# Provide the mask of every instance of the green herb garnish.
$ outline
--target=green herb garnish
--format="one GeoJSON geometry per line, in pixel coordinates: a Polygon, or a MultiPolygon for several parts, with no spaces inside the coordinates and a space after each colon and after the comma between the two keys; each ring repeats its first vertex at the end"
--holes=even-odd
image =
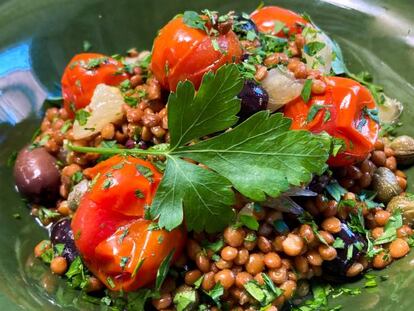
{"type": "Polygon", "coordinates": [[[87,111],[83,109],[80,109],[76,111],[75,116],[75,120],[78,121],[79,125],[83,126],[87,124],[87,121],[90,116],[90,113],[87,111]]]}
{"type": "Polygon", "coordinates": [[[210,72],[205,75],[197,94],[191,82],[185,81],[178,84],[176,93],[171,93],[168,102],[168,114],[170,137],[169,148],[159,149],[151,148],[147,150],[137,149],[96,148],[69,145],[70,149],[79,152],[94,152],[103,155],[123,154],[164,156],[167,160],[164,175],[150,209],[151,219],[157,219],[160,227],[170,230],[181,225],[185,213],[187,230],[205,230],[209,232],[218,231],[233,221],[235,215],[231,208],[234,201],[233,187],[245,196],[256,201],[263,201],[268,196],[277,196],[292,185],[301,185],[311,180],[313,174],[322,174],[327,167],[325,163],[329,155],[331,142],[324,136],[314,135],[306,131],[290,131],[291,120],[285,118],[279,113],[271,115],[265,111],[257,113],[241,124],[229,131],[189,146],[187,144],[202,137],[228,129],[237,122],[237,114],[240,108],[240,101],[236,98],[243,85],[242,78],[235,64],[222,66],[215,74],[210,72]],[[206,165],[210,171],[183,160],[188,158],[206,165]]]}

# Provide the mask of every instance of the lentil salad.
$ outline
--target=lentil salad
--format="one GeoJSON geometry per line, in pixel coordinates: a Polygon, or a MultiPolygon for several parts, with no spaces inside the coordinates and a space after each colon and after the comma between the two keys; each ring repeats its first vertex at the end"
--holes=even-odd
{"type": "Polygon", "coordinates": [[[295,295],[306,296],[307,280],[317,277],[340,280],[351,280],[371,268],[380,269],[408,253],[412,235],[410,210],[400,209],[413,199],[406,192],[406,177],[396,166],[407,158],[401,141],[410,143],[410,137],[378,136],[381,118],[380,106],[392,103],[398,112],[400,104],[390,101],[366,74],[352,75],[344,66],[337,46],[306,17],[275,7],[264,7],[249,15],[186,12],[166,25],[155,40],[152,53],[131,51],[124,57],[86,53],[78,55],[69,63],[62,79],[64,107],[48,108],[39,134],[28,148],[21,152],[16,163],[16,182],[20,192],[32,199],[32,214],[51,227],[50,241],[42,241],[35,249],[35,255],[50,265],[53,274],[66,275],[70,284],[99,297],[108,308],[119,308],[113,296],[102,293],[105,287],[111,292],[124,291],[142,296],[141,305],[131,306],[128,297],[119,309],[138,310],[145,308],[189,310],[193,309],[278,310],[295,295]],[[22,170],[34,163],[43,168],[39,179],[23,185],[22,170]],[[183,32],[191,38],[189,46],[184,46],[173,34],[183,32]],[[341,109],[343,98],[350,98],[349,110],[341,109]],[[244,179],[253,172],[263,176],[244,179]],[[63,164],[59,170],[55,167],[56,158],[63,164]],[[168,191],[177,192],[178,202],[168,191]],[[242,146],[231,153],[223,151],[242,146]],[[255,146],[244,144],[249,139],[255,146]],[[256,154],[246,159],[243,154],[256,154]]]}

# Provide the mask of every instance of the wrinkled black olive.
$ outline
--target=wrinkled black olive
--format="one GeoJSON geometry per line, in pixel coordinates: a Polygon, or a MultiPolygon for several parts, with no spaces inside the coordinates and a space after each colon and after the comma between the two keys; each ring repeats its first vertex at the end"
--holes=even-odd
{"type": "Polygon", "coordinates": [[[258,30],[256,24],[249,18],[240,15],[236,15],[234,19],[234,29],[233,29],[235,33],[243,38],[245,38],[248,32],[253,32],[258,35],[258,30]]]}
{"type": "Polygon", "coordinates": [[[30,149],[30,147],[26,147],[20,151],[17,157],[14,168],[14,176],[16,185],[19,192],[24,196],[28,198],[31,202],[36,203],[47,204],[52,202],[57,199],[59,195],[60,175],[56,162],[56,158],[47,152],[45,147],[30,149]]]}
{"type": "Polygon", "coordinates": [[[359,233],[354,232],[349,228],[347,224],[343,223],[341,225],[341,230],[338,234],[333,234],[334,238],[339,238],[343,240],[345,245],[344,249],[337,248],[337,256],[334,260],[330,261],[324,261],[322,266],[324,273],[324,277],[329,281],[338,283],[343,282],[347,282],[350,278],[346,276],[347,270],[356,262],[364,256],[367,247],[367,243],[365,238],[359,233]],[[348,250],[351,246],[353,248],[352,252],[352,256],[348,259],[348,250]],[[355,245],[359,243],[361,250],[355,245]]]}
{"type": "Polygon", "coordinates": [[[308,189],[317,193],[322,193],[331,180],[331,177],[327,175],[323,175],[319,176],[314,176],[312,180],[308,186],[308,189]]]}
{"type": "Polygon", "coordinates": [[[50,239],[54,247],[57,244],[64,244],[64,249],[62,255],[70,264],[79,254],[79,253],[75,245],[73,232],[71,226],[71,220],[68,218],[64,218],[53,224],[50,233],[50,239]]]}
{"type": "Polygon", "coordinates": [[[246,80],[242,89],[238,96],[241,100],[241,109],[239,113],[239,117],[243,120],[246,119],[257,112],[266,109],[268,103],[269,97],[267,91],[258,84],[252,80],[246,80]]]}

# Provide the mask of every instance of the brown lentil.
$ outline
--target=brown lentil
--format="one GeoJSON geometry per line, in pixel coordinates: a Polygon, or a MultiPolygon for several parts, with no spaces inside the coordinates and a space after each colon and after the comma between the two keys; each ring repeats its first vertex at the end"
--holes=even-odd
{"type": "Polygon", "coordinates": [[[380,252],[379,254],[375,255],[375,256],[372,262],[373,267],[377,269],[382,269],[384,268],[391,263],[392,260],[390,255],[384,252],[380,252]]]}
{"type": "Polygon", "coordinates": [[[237,257],[238,253],[238,249],[230,246],[225,246],[221,251],[221,256],[224,260],[231,261],[235,259],[237,257]]]}
{"type": "Polygon", "coordinates": [[[245,266],[247,272],[253,275],[257,274],[263,271],[265,266],[264,263],[264,258],[263,254],[259,253],[255,253],[250,255],[248,260],[245,266]]]}
{"type": "Polygon", "coordinates": [[[281,258],[280,257],[277,253],[273,252],[272,252],[265,254],[263,259],[265,264],[269,269],[273,269],[280,268],[282,264],[281,258]]]}
{"type": "Polygon", "coordinates": [[[238,247],[242,245],[244,241],[246,234],[246,232],[241,228],[235,228],[231,226],[225,229],[224,234],[224,239],[226,243],[227,244],[233,247],[238,247]]]}
{"type": "Polygon", "coordinates": [[[287,274],[287,270],[285,267],[281,267],[277,269],[273,269],[268,272],[268,274],[272,281],[276,284],[281,284],[287,280],[288,278],[287,274]]]}
{"type": "Polygon", "coordinates": [[[375,216],[374,217],[375,221],[378,226],[385,226],[385,225],[388,221],[391,215],[391,213],[387,211],[383,210],[380,209],[375,212],[375,216]]]}
{"type": "Polygon", "coordinates": [[[234,258],[234,263],[238,265],[242,265],[246,264],[249,259],[249,252],[245,249],[240,249],[235,259],[234,258]]]}
{"type": "Polygon", "coordinates": [[[334,217],[329,217],[322,222],[321,227],[326,231],[332,233],[337,233],[341,231],[341,222],[338,218],[334,217]]]}
{"type": "Polygon", "coordinates": [[[296,288],[296,282],[295,282],[291,280],[287,280],[287,281],[280,285],[280,289],[284,290],[283,291],[283,295],[287,300],[291,298],[295,292],[296,288]]]}
{"type": "Polygon", "coordinates": [[[404,190],[407,188],[407,181],[406,179],[399,176],[396,176],[399,186],[404,190]]]}
{"type": "Polygon", "coordinates": [[[404,239],[398,238],[391,242],[391,243],[389,247],[389,252],[392,258],[399,258],[403,257],[408,253],[410,249],[408,244],[404,239]]]}
{"type": "Polygon", "coordinates": [[[306,257],[309,263],[313,266],[321,266],[323,262],[323,260],[320,254],[315,250],[311,250],[306,253],[306,257]]]}
{"type": "Polygon", "coordinates": [[[232,268],[233,264],[233,262],[231,261],[227,261],[223,259],[221,259],[216,262],[215,263],[216,267],[221,270],[225,269],[229,269],[232,268]]]}
{"type": "Polygon", "coordinates": [[[350,268],[349,267],[346,273],[346,276],[349,277],[354,277],[358,275],[364,270],[364,266],[360,263],[353,263],[350,268]]]}
{"type": "Polygon", "coordinates": [[[333,235],[326,231],[321,230],[320,232],[319,230],[319,235],[323,240],[324,241],[328,244],[330,245],[334,242],[334,238],[333,235]]]}
{"type": "Polygon", "coordinates": [[[411,236],[413,234],[413,230],[407,225],[404,225],[398,229],[397,230],[397,237],[399,238],[403,238],[411,236]]]}
{"type": "Polygon", "coordinates": [[[194,284],[202,275],[201,271],[199,270],[193,270],[186,272],[184,279],[185,283],[186,284],[190,286],[194,284]]]}
{"type": "Polygon", "coordinates": [[[267,238],[263,236],[259,236],[258,240],[257,241],[257,245],[260,250],[261,251],[266,254],[267,253],[269,253],[272,249],[272,244],[267,238]]]}
{"type": "Polygon", "coordinates": [[[35,257],[39,257],[46,251],[52,247],[52,245],[50,241],[48,240],[43,240],[37,244],[34,249],[34,253],[35,257]]]}
{"type": "Polygon", "coordinates": [[[62,275],[67,271],[68,266],[67,261],[64,257],[59,256],[53,258],[50,263],[50,268],[53,274],[62,275]]]}
{"type": "Polygon", "coordinates": [[[257,81],[262,81],[267,75],[267,68],[264,66],[259,65],[256,67],[256,71],[255,76],[254,76],[257,81]]]}
{"type": "Polygon", "coordinates": [[[88,278],[88,282],[87,285],[85,289],[88,292],[95,292],[100,290],[103,289],[104,285],[103,284],[99,279],[93,276],[91,276],[88,278]]]}
{"type": "Polygon", "coordinates": [[[385,168],[386,167],[392,171],[395,171],[397,169],[397,165],[396,158],[393,156],[386,158],[385,168]]]}
{"type": "Polygon", "coordinates": [[[235,277],[233,272],[232,271],[228,269],[225,269],[215,274],[214,279],[216,283],[220,283],[225,289],[229,289],[233,285],[235,281],[235,277]]]}
{"type": "Polygon", "coordinates": [[[237,273],[235,281],[236,286],[243,289],[245,284],[251,280],[253,279],[253,277],[250,273],[242,271],[242,272],[237,273]]]}
{"type": "Polygon", "coordinates": [[[197,266],[202,272],[206,273],[210,271],[210,261],[207,256],[202,253],[203,252],[198,252],[200,253],[197,253],[195,260],[197,266]]]}
{"type": "Polygon", "coordinates": [[[172,303],[172,297],[170,293],[163,293],[160,298],[152,300],[152,305],[158,310],[162,310],[168,308],[172,303]]]}
{"type": "Polygon", "coordinates": [[[331,246],[328,246],[323,244],[319,246],[318,249],[320,255],[323,260],[330,261],[336,258],[337,254],[337,252],[335,248],[331,246]]]}
{"type": "Polygon", "coordinates": [[[375,227],[377,228],[372,229],[371,234],[374,240],[375,238],[375,240],[382,236],[384,232],[384,228],[382,227],[375,227]]]}
{"type": "Polygon", "coordinates": [[[296,256],[300,254],[302,252],[304,245],[303,239],[299,236],[295,234],[291,233],[289,233],[286,239],[282,242],[283,250],[287,255],[292,256],[296,256]]]}
{"type": "Polygon", "coordinates": [[[383,151],[376,150],[372,152],[372,154],[371,159],[373,163],[377,166],[385,166],[386,160],[386,156],[384,151],[383,151]]]}
{"type": "Polygon", "coordinates": [[[209,272],[205,274],[204,275],[203,280],[201,286],[205,291],[209,291],[210,290],[214,287],[215,283],[215,273],[213,272],[209,272]]]}
{"type": "Polygon", "coordinates": [[[103,127],[101,131],[101,135],[103,139],[108,140],[114,139],[113,138],[115,134],[115,126],[111,123],[109,123],[103,127]]]}

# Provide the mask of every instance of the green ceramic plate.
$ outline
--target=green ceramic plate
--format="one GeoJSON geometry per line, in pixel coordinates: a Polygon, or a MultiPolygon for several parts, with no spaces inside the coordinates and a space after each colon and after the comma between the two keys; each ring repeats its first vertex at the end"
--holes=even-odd
{"type": "MultiPolygon", "coordinates": [[[[44,98],[59,96],[59,80],[64,67],[74,53],[81,52],[83,40],[91,41],[94,51],[110,54],[124,51],[133,46],[141,49],[150,47],[157,30],[175,14],[184,10],[208,8],[222,10],[250,11],[255,8],[256,0],[211,0],[207,1],[135,0],[2,0],[0,4],[0,215],[0,310],[57,310],[63,308],[71,311],[78,300],[77,293],[66,289],[41,266],[33,265],[32,250],[36,242],[48,235],[33,220],[14,189],[11,171],[7,166],[7,159],[12,152],[21,148],[29,139],[39,124],[40,116],[39,112],[44,98]],[[21,219],[14,219],[13,214],[21,214],[21,219]]],[[[267,2],[309,13],[320,27],[332,35],[341,45],[350,68],[355,71],[365,69],[373,73],[376,81],[385,86],[387,93],[405,103],[402,132],[414,135],[413,117],[414,81],[414,5],[412,0],[387,1],[329,0],[324,1],[287,0],[267,2]]],[[[389,276],[388,280],[356,297],[339,297],[334,303],[343,305],[343,310],[413,310],[414,300],[411,288],[414,281],[414,252],[380,273],[389,276]]],[[[87,310],[87,306],[78,304],[78,309],[87,310]]],[[[411,171],[409,182],[414,182],[414,175],[411,171]]],[[[361,282],[350,286],[363,286],[361,282]]]]}

